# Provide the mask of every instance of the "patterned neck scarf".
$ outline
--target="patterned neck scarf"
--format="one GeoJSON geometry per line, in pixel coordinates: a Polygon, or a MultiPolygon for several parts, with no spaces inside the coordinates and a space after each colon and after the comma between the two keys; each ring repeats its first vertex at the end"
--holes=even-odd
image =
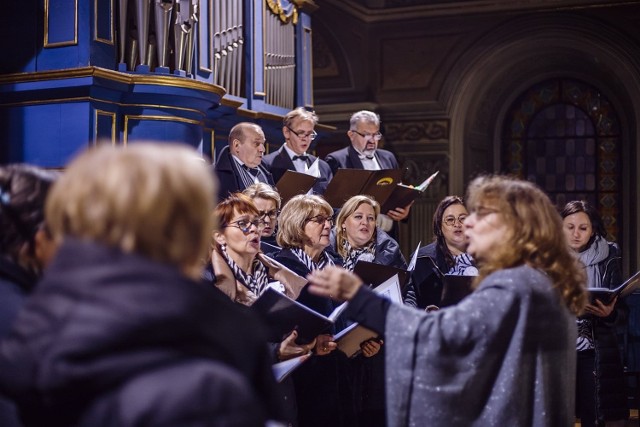
{"type": "Polygon", "coordinates": [[[375,257],[376,243],[375,241],[370,242],[370,244],[362,248],[353,248],[345,237],[342,247],[344,248],[346,255],[343,267],[349,271],[353,271],[356,263],[360,260],[365,261],[373,261],[375,257]]]}
{"type": "Polygon", "coordinates": [[[310,272],[312,272],[315,270],[321,270],[329,265],[334,265],[334,264],[330,257],[326,255],[325,251],[321,252],[320,258],[318,262],[314,262],[304,250],[300,248],[291,248],[292,253],[305,265],[310,272]]]}
{"type": "Polygon", "coordinates": [[[226,250],[226,245],[222,245],[221,249],[221,254],[233,272],[235,278],[257,296],[259,296],[266,290],[268,283],[268,272],[264,265],[259,261],[257,257],[254,260],[251,267],[252,274],[248,274],[243,271],[228,254],[226,250]]]}
{"type": "Polygon", "coordinates": [[[452,275],[478,276],[478,271],[474,264],[473,258],[467,253],[462,253],[455,257],[454,258],[454,266],[446,273],[452,275]]]}

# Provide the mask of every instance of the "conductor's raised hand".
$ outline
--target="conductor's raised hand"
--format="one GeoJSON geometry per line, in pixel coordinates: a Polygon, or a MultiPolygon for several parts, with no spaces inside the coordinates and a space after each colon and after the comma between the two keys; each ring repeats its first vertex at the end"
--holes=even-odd
{"type": "Polygon", "coordinates": [[[307,276],[310,283],[309,291],[313,294],[331,298],[337,301],[347,301],[353,298],[356,293],[363,283],[359,277],[345,269],[341,267],[330,266],[320,270],[316,270],[307,276]]]}

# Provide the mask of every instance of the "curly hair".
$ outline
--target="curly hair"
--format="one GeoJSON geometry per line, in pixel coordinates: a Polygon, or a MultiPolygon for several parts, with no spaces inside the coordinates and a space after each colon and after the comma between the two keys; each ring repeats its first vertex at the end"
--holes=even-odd
{"type": "Polygon", "coordinates": [[[492,252],[491,256],[481,262],[476,284],[494,271],[526,264],[546,273],[563,299],[565,304],[572,313],[579,314],[586,304],[586,293],[584,287],[586,277],[569,247],[562,229],[562,219],[547,195],[533,183],[503,176],[482,176],[475,179],[468,187],[467,202],[472,213],[481,205],[487,205],[498,210],[508,230],[504,238],[504,243],[492,252]]]}

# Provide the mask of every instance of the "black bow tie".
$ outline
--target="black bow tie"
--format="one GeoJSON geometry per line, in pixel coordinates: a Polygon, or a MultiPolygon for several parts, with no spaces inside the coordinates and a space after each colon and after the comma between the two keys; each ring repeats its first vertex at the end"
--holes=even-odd
{"type": "Polygon", "coordinates": [[[292,159],[293,161],[298,160],[302,160],[306,162],[308,161],[309,157],[308,155],[294,155],[292,159]]]}
{"type": "Polygon", "coordinates": [[[359,157],[361,160],[366,159],[370,160],[374,159],[374,156],[372,155],[359,155],[359,157]]]}

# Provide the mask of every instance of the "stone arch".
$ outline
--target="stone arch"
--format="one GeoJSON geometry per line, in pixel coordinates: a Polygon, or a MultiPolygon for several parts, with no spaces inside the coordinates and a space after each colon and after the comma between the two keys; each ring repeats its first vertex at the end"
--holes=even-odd
{"type": "MultiPolygon", "coordinates": [[[[638,203],[633,183],[639,178],[633,166],[639,162],[636,140],[640,132],[640,63],[637,48],[615,29],[602,26],[602,22],[575,15],[550,16],[541,14],[511,21],[481,38],[461,59],[442,95],[451,119],[450,147],[451,155],[449,192],[462,192],[465,185],[477,172],[499,172],[501,133],[507,110],[518,96],[536,83],[553,78],[574,78],[593,85],[609,98],[618,113],[621,124],[623,164],[622,171],[627,183],[622,193],[623,216],[626,220],[621,231],[627,235],[635,235],[640,220],[638,203]]],[[[637,253],[635,239],[625,239],[625,267],[629,266],[630,258],[637,265],[637,253]]]]}

